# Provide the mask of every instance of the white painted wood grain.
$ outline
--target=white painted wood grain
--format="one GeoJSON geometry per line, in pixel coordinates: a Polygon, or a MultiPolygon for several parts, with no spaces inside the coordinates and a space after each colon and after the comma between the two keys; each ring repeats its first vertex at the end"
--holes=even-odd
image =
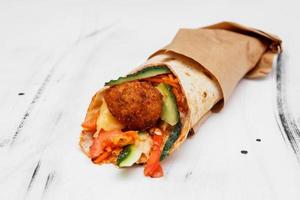
{"type": "Polygon", "coordinates": [[[261,81],[243,80],[222,112],[208,119],[193,138],[189,140],[173,155],[163,162],[165,177],[158,179],[144,178],[142,166],[126,170],[120,170],[110,165],[102,166],[93,165],[79,150],[78,145],[80,126],[92,95],[108,80],[124,74],[143,62],[149,54],[169,42],[179,27],[197,27],[223,20],[232,20],[276,33],[283,38],[285,50],[289,56],[289,69],[290,77],[289,94],[292,100],[291,105],[299,119],[299,108],[296,99],[300,99],[299,92],[299,72],[297,56],[300,30],[290,24],[299,17],[296,5],[287,3],[284,7],[272,0],[272,6],[266,1],[252,1],[246,4],[235,1],[229,3],[192,1],[188,4],[165,2],[159,4],[153,1],[138,2],[130,1],[126,3],[117,1],[105,2],[92,1],[88,3],[79,1],[75,2],[62,1],[41,3],[31,2],[1,2],[0,15],[0,105],[0,199],[97,199],[102,198],[121,199],[168,199],[300,199],[300,169],[295,156],[283,140],[276,123],[274,101],[275,101],[274,74],[261,81]],[[29,112],[13,144],[12,139],[26,112],[29,112]],[[248,150],[248,155],[241,154],[240,150],[248,150]],[[18,92],[24,92],[25,96],[18,96],[18,92]],[[30,182],[36,168],[35,178],[30,182]],[[257,142],[255,138],[261,138],[262,142],[257,142]]]}

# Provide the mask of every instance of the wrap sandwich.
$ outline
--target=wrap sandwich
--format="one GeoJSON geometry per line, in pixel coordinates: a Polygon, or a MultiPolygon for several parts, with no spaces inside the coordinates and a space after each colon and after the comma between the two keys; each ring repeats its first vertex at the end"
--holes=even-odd
{"type": "Polygon", "coordinates": [[[229,22],[223,22],[212,26],[196,29],[181,29],[170,44],[151,55],[146,62],[126,76],[106,82],[104,88],[100,89],[93,97],[82,125],[82,131],[80,135],[80,146],[83,152],[96,164],[111,163],[119,167],[129,167],[139,163],[144,165],[144,175],[151,177],[163,177],[163,171],[160,163],[176,150],[190,134],[197,132],[198,127],[211,113],[220,111],[228,99],[234,88],[245,75],[252,78],[265,76],[271,69],[274,56],[281,51],[281,41],[278,37],[253,29],[229,22]]]}

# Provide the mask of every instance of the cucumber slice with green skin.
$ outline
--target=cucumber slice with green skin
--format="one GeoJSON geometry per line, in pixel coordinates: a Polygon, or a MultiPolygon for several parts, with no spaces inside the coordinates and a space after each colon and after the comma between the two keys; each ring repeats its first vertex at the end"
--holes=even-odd
{"type": "Polygon", "coordinates": [[[142,154],[142,153],[147,154],[150,152],[151,148],[152,142],[151,138],[148,133],[144,131],[140,131],[139,134],[139,140],[134,144],[126,146],[121,152],[118,157],[117,161],[117,165],[120,167],[128,167],[134,165],[140,158],[142,154]]]}
{"type": "Polygon", "coordinates": [[[142,151],[135,145],[128,145],[122,150],[118,157],[117,161],[117,165],[120,167],[128,167],[133,165],[140,157],[142,153],[142,151]]]}
{"type": "Polygon", "coordinates": [[[127,82],[137,80],[151,77],[163,74],[169,73],[171,72],[167,67],[163,66],[151,66],[153,67],[148,67],[141,70],[135,73],[127,75],[126,77],[121,77],[116,80],[112,80],[108,82],[105,83],[105,86],[111,86],[116,85],[127,82]]]}
{"type": "Polygon", "coordinates": [[[160,157],[160,161],[164,160],[169,154],[169,152],[173,145],[175,143],[179,136],[180,135],[182,126],[180,120],[172,129],[172,130],[169,137],[168,138],[165,144],[160,157]]]}
{"type": "Polygon", "coordinates": [[[178,122],[180,117],[179,114],[178,108],[175,95],[173,93],[170,86],[169,85],[164,83],[160,83],[157,87],[156,85],[156,89],[158,89],[163,96],[163,106],[161,115],[161,119],[166,122],[172,126],[174,126],[178,122]]]}
{"type": "Polygon", "coordinates": [[[160,83],[156,88],[158,89],[163,96],[163,107],[161,117],[162,120],[173,126],[170,134],[165,144],[161,154],[160,159],[161,160],[165,159],[169,154],[169,152],[173,145],[175,143],[179,136],[181,132],[181,128],[182,126],[180,121],[180,117],[177,104],[176,98],[172,91],[170,86],[164,83],[160,83]]]}

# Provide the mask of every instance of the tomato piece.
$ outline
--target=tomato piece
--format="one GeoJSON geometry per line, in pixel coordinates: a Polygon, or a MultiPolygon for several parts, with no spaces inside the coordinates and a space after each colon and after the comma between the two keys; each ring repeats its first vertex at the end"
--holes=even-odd
{"type": "Polygon", "coordinates": [[[152,137],[153,143],[149,158],[146,163],[144,170],[144,174],[145,176],[149,176],[155,178],[164,176],[163,175],[163,171],[161,166],[160,163],[161,148],[163,144],[163,139],[162,135],[153,135],[152,137]]]}
{"type": "Polygon", "coordinates": [[[138,137],[138,135],[136,131],[129,131],[125,132],[119,131],[108,131],[100,130],[98,137],[94,139],[93,143],[90,148],[90,157],[93,158],[97,157],[106,151],[109,150],[111,151],[116,148],[125,146],[129,144],[133,144],[138,137]]]}
{"type": "Polygon", "coordinates": [[[82,126],[86,131],[95,132],[97,128],[96,129],[96,124],[97,118],[93,118],[90,120],[86,121],[82,123],[82,126]]]}

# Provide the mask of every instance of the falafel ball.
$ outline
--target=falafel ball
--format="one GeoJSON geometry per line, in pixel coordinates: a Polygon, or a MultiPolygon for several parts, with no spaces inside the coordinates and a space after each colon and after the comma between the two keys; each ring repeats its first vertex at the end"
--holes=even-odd
{"type": "Polygon", "coordinates": [[[116,118],[129,129],[134,130],[144,130],[148,128],[153,127],[157,122],[160,117],[162,109],[162,96],[158,90],[153,87],[151,83],[143,81],[131,81],[133,82],[128,82],[118,85],[112,87],[107,90],[104,94],[105,101],[107,102],[108,108],[114,117],[116,118]]]}

